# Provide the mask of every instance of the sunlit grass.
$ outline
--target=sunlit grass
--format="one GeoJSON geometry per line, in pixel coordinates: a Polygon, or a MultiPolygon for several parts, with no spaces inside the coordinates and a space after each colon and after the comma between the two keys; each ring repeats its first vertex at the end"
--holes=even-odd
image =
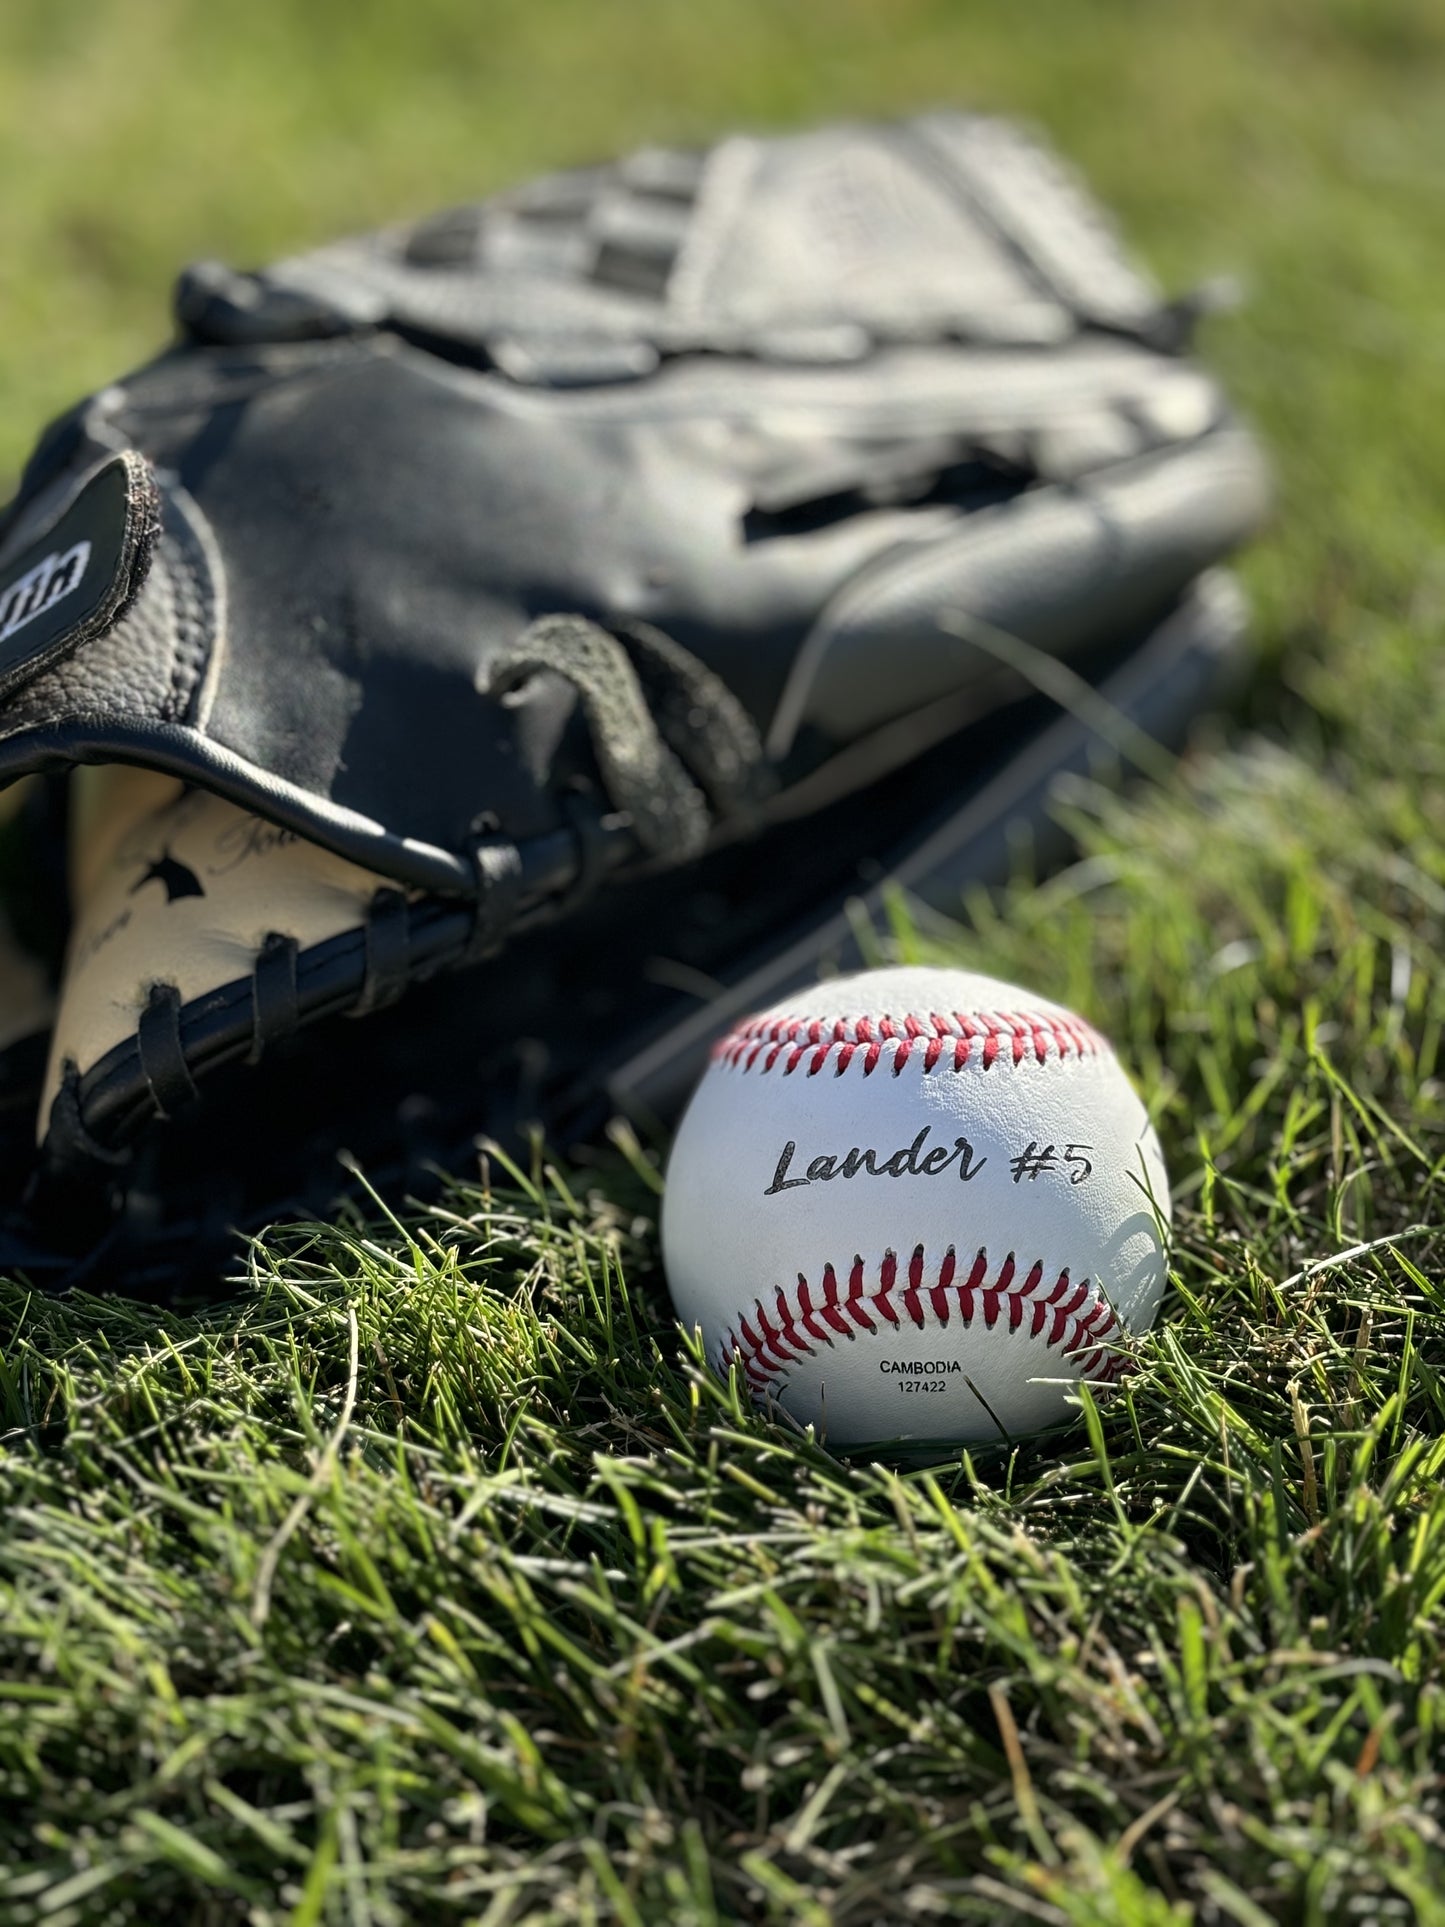
{"type": "Polygon", "coordinates": [[[1050,1439],[924,1468],[848,1463],[763,1419],[707,1373],[672,1323],[656,1255],[656,1189],[622,1157],[578,1174],[489,1157],[425,1214],[392,1197],[366,1218],[265,1240],[231,1301],[199,1317],[0,1288],[0,1918],[19,1927],[165,1923],[756,1922],[1336,1923],[1440,1920],[1445,1569],[1445,983],[1444,391],[1440,12],[1418,0],[954,8],[929,0],[683,7],[661,0],[388,6],[21,3],[0,18],[0,465],[15,466],[41,418],[158,342],[170,272],[193,253],[253,259],[626,142],[951,98],[1034,113],[1087,169],[1170,280],[1237,267],[1252,299],[1208,344],[1279,456],[1280,527],[1248,565],[1263,647],[1258,685],[1170,777],[1119,798],[1104,774],[1060,799],[1080,842],[1070,868],[939,921],[900,910],[879,951],[987,968],[1079,1006],[1112,1034],[1152,1103],[1175,1182],[1177,1242],[1165,1316],[1120,1394],[1050,1439]]]}

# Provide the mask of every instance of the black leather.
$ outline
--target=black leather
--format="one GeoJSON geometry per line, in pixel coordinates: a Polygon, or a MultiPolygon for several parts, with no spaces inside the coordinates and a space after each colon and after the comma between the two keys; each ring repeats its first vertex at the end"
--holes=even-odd
{"type": "MultiPolygon", "coordinates": [[[[209,265],[181,278],[178,345],[88,402],[44,438],[0,542],[0,572],[47,542],[118,449],[143,456],[162,506],[152,561],[127,611],[6,666],[12,691],[0,704],[0,780],[75,760],[138,760],[208,786],[408,886],[472,897],[479,834],[515,845],[531,903],[576,882],[576,796],[609,818],[607,787],[575,688],[548,672],[493,694],[490,674],[535,616],[580,613],[614,629],[652,624],[723,682],[765,738],[779,796],[886,728],[893,762],[910,754],[909,719],[987,709],[1002,695],[997,661],[941,624],[950,610],[1066,657],[1161,618],[1194,578],[1257,526],[1268,487],[1260,454],[1206,377],[1178,353],[1174,317],[1055,161],[1011,125],[937,114],[896,127],[840,126],[773,141],[737,138],[699,155],[655,152],[530,184],[482,204],[246,274],[209,265]]],[[[608,862],[636,852],[614,822],[608,862]]]]}
{"type": "Polygon", "coordinates": [[[159,529],[160,501],[147,463],[137,454],[128,451],[100,463],[57,520],[48,522],[39,538],[17,554],[12,543],[0,581],[0,697],[32,682],[43,669],[55,669],[84,644],[118,626],[144,582],[159,529]]]}

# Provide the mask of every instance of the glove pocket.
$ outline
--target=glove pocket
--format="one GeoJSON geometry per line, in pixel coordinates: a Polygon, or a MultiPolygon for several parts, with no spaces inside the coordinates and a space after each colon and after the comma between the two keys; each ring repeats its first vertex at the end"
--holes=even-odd
{"type": "Polygon", "coordinates": [[[72,779],[70,864],[73,920],[37,1121],[37,1136],[61,1163],[67,1160],[66,1134],[110,1151],[138,1121],[182,1111],[194,1095],[193,1071],[271,1044],[324,1005],[326,990],[306,965],[329,944],[352,942],[364,967],[368,918],[387,881],[215,795],[155,771],[112,765],[79,769],[72,779]]]}

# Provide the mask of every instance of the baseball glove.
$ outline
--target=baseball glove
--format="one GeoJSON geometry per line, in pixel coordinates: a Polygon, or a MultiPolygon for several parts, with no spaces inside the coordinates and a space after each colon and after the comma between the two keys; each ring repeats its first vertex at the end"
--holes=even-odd
{"type": "Polygon", "coordinates": [[[180,277],[175,345],[51,426],[0,532],[0,782],[82,765],[69,787],[70,948],[37,1114],[46,1186],[90,1183],[114,1202],[136,1183],[147,1127],[218,1093],[174,1156],[215,1172],[229,1127],[246,1137],[251,1185],[275,1197],[304,1139],[461,1101],[486,1125],[521,1036],[537,1044],[510,1108],[549,1118],[629,1082],[665,1111],[720,981],[798,967],[798,925],[834,932],[862,861],[894,858],[931,825],[933,871],[956,882],[980,869],[976,835],[1040,811],[1047,778],[1088,736],[1018,763],[1043,723],[1022,700],[1054,663],[1166,735],[1189,713],[1241,620],[1214,565],[1258,526],[1268,491],[1259,449],[1186,350],[1192,308],[1164,303],[1082,191],[1034,139],[1001,120],[939,113],[898,124],[728,140],[703,153],[652,150],[244,274],[207,263],[180,277]],[[643,1018],[673,1042],[642,1048],[643,1018]],[[367,1032],[318,1022],[367,1014],[367,1032]]]}

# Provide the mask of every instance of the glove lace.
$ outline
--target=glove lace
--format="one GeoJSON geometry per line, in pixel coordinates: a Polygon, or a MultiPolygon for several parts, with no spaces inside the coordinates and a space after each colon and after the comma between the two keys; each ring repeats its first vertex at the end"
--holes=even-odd
{"type": "Polygon", "coordinates": [[[764,787],[763,746],[753,721],[720,679],[666,633],[646,623],[621,623],[610,629],[577,614],[552,614],[534,620],[494,662],[489,690],[501,698],[540,672],[561,676],[575,688],[591,735],[602,784],[613,806],[628,816],[635,839],[647,855],[668,862],[683,862],[703,850],[714,819],[735,815],[762,795],[764,787]]]}

